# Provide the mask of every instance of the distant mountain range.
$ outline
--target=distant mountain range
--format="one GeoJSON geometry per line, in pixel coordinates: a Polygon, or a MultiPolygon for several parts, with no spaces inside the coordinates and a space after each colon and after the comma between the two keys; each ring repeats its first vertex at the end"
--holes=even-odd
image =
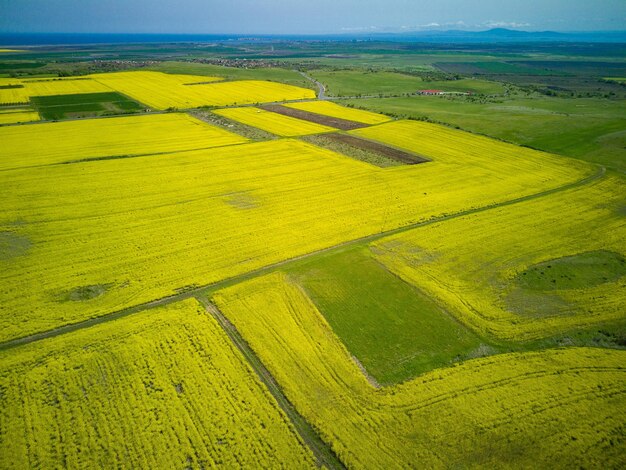
{"type": "Polygon", "coordinates": [[[316,35],[226,34],[113,34],[57,33],[0,33],[0,45],[15,45],[106,44],[139,43],[205,42],[276,40],[333,40],[337,41],[362,40],[426,43],[461,43],[465,44],[506,43],[571,42],[626,43],[626,31],[572,32],[558,32],[550,31],[532,32],[499,28],[495,28],[486,31],[440,30],[417,31],[397,33],[387,32],[376,32],[316,35]]]}

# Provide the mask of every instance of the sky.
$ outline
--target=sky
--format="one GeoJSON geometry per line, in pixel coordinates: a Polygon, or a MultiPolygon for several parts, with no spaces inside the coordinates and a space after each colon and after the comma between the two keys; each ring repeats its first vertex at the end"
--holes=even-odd
{"type": "Polygon", "coordinates": [[[228,34],[317,34],[395,32],[439,29],[483,30],[498,27],[531,31],[585,31],[626,30],[626,0],[337,0],[0,0],[0,32],[149,33],[228,34]]]}

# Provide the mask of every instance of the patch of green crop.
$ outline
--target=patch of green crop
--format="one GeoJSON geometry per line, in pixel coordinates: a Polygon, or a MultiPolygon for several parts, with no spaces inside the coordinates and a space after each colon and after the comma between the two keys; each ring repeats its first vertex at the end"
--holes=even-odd
{"type": "Polygon", "coordinates": [[[112,284],[98,284],[92,285],[82,286],[75,288],[68,292],[68,299],[72,301],[83,301],[92,299],[104,294],[108,290],[114,285],[112,284]]]}
{"type": "Polygon", "coordinates": [[[552,290],[586,288],[617,280],[626,274],[626,261],[622,255],[611,251],[599,250],[546,261],[532,266],[518,275],[517,281],[522,288],[542,291],[552,290]]]}
{"type": "Polygon", "coordinates": [[[420,77],[401,73],[380,71],[374,72],[365,72],[361,70],[347,70],[335,71],[319,70],[310,72],[310,75],[325,85],[329,95],[336,96],[390,95],[398,94],[415,93],[419,90],[428,89],[437,89],[448,92],[483,94],[498,94],[503,92],[504,88],[500,83],[468,78],[455,80],[423,81],[420,77]]]}
{"type": "Polygon", "coordinates": [[[322,257],[298,267],[289,272],[302,286],[348,349],[375,379],[382,383],[395,383],[407,380],[428,370],[447,365],[462,358],[476,357],[491,353],[492,349],[483,343],[479,337],[451,317],[424,294],[395,276],[371,257],[365,247],[322,257]]]}
{"type": "Polygon", "coordinates": [[[117,92],[109,92],[105,93],[91,93],[62,95],[42,96],[32,97],[31,101],[37,109],[43,119],[48,120],[57,120],[76,117],[93,117],[104,115],[122,114],[139,111],[144,108],[142,105],[117,92]]]}

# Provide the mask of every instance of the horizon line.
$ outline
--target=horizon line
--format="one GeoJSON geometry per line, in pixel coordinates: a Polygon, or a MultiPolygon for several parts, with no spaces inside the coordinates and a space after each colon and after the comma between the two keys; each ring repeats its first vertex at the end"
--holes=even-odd
{"type": "Polygon", "coordinates": [[[245,35],[260,36],[316,36],[339,35],[373,35],[396,34],[400,35],[416,33],[440,33],[451,32],[478,33],[494,31],[507,31],[517,33],[547,33],[570,34],[626,33],[626,29],[566,30],[557,30],[553,29],[537,30],[517,29],[501,27],[493,27],[482,29],[464,29],[460,28],[444,29],[431,28],[427,29],[401,30],[365,30],[322,32],[306,32],[302,33],[294,32],[161,32],[157,31],[143,32],[117,31],[98,32],[64,31],[0,31],[0,34],[6,35],[11,34],[19,35],[34,34],[46,34],[53,35],[57,34],[78,35],[166,35],[178,36],[182,35],[193,36],[241,36],[245,35]]]}

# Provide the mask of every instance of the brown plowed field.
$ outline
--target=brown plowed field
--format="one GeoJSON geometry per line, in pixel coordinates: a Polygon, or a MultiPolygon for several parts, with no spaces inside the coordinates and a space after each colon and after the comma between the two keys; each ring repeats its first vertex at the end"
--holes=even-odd
{"type": "Polygon", "coordinates": [[[266,105],[260,107],[263,109],[284,115],[315,123],[324,125],[342,130],[351,130],[366,127],[369,125],[353,121],[312,113],[307,111],[290,108],[280,105],[266,105]]]}
{"type": "Polygon", "coordinates": [[[324,137],[332,140],[358,148],[374,152],[395,160],[399,161],[405,164],[416,164],[431,161],[424,157],[410,153],[379,143],[344,134],[336,133],[325,134],[324,137]]]}

